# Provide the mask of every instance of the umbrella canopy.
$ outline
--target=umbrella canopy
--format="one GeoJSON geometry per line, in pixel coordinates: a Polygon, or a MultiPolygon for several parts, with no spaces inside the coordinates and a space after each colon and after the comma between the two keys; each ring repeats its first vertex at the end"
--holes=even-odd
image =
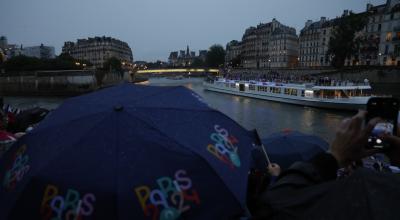
{"type": "Polygon", "coordinates": [[[364,168],[360,168],[353,173],[350,177],[317,185],[299,190],[294,190],[285,192],[279,191],[269,194],[269,200],[273,209],[278,210],[279,219],[325,219],[329,220],[342,219],[346,219],[350,220],[359,219],[365,220],[372,219],[398,219],[400,215],[399,205],[400,191],[400,177],[395,174],[378,172],[364,168]]]}
{"type": "MultiPolygon", "coordinates": [[[[286,169],[290,167],[294,162],[299,161],[308,161],[317,154],[328,150],[329,144],[325,141],[317,136],[304,134],[296,131],[282,131],[284,132],[275,133],[262,140],[271,162],[280,164],[281,168],[286,169]]],[[[257,153],[258,161],[265,161],[265,157],[262,153],[257,153]]],[[[265,162],[264,163],[263,163],[265,168],[265,162]]]]}
{"type": "Polygon", "coordinates": [[[197,94],[183,87],[155,87],[125,84],[67,100],[56,110],[51,113],[31,132],[21,138],[4,156],[0,163],[0,213],[0,219],[45,219],[60,218],[107,219],[175,219],[179,217],[191,219],[225,219],[241,213],[245,200],[247,177],[253,139],[250,133],[225,115],[208,107],[197,94]]]}

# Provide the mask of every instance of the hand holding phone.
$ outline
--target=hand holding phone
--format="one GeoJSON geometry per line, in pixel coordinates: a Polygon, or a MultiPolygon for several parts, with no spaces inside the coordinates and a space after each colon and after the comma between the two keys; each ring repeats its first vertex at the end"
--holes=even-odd
{"type": "Polygon", "coordinates": [[[367,147],[373,149],[380,149],[384,150],[390,148],[390,143],[383,139],[384,136],[391,136],[397,134],[397,130],[398,125],[397,125],[399,110],[399,100],[395,98],[384,98],[374,97],[369,100],[367,104],[367,122],[372,119],[377,117],[381,118],[381,122],[377,123],[373,130],[371,134],[368,138],[368,143],[367,147]]]}

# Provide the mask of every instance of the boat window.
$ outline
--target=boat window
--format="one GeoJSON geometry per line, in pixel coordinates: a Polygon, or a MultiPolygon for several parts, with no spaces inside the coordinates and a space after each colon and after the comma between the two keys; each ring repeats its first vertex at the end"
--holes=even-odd
{"type": "Polygon", "coordinates": [[[231,83],[230,86],[232,88],[236,88],[236,87],[235,83],[231,83]]]}
{"type": "Polygon", "coordinates": [[[281,88],[273,87],[271,87],[272,93],[280,94],[281,92],[281,88]]]}
{"type": "Polygon", "coordinates": [[[267,92],[268,91],[268,87],[262,86],[258,86],[258,91],[267,92]]]}
{"type": "Polygon", "coordinates": [[[361,90],[362,92],[361,96],[371,96],[372,94],[372,90],[370,89],[365,89],[361,90]]]}
{"type": "Polygon", "coordinates": [[[225,83],[225,87],[229,87],[229,83],[225,83]]]}
{"type": "Polygon", "coordinates": [[[344,92],[346,91],[340,90],[335,90],[335,98],[348,98],[348,95],[344,92]]]}
{"type": "Polygon", "coordinates": [[[251,85],[250,83],[249,88],[249,90],[255,91],[255,85],[251,85]]]}
{"type": "Polygon", "coordinates": [[[305,95],[305,91],[303,90],[301,90],[301,96],[304,97],[305,95]]]}
{"type": "Polygon", "coordinates": [[[285,90],[284,88],[284,93],[287,95],[297,96],[297,89],[290,88],[286,88],[285,90]]]}

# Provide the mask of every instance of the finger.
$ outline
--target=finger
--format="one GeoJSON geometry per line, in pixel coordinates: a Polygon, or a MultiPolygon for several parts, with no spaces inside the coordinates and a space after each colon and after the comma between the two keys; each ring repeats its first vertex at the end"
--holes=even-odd
{"type": "Polygon", "coordinates": [[[369,136],[376,125],[378,123],[383,119],[380,118],[374,118],[370,120],[364,130],[363,133],[364,136],[369,136]]]}
{"type": "Polygon", "coordinates": [[[361,129],[362,124],[365,119],[366,115],[366,111],[364,111],[360,110],[356,115],[352,117],[349,127],[352,130],[357,130],[357,131],[361,129]]]}
{"type": "Polygon", "coordinates": [[[341,123],[338,129],[339,130],[344,130],[348,128],[351,122],[351,118],[345,118],[341,123]]]}

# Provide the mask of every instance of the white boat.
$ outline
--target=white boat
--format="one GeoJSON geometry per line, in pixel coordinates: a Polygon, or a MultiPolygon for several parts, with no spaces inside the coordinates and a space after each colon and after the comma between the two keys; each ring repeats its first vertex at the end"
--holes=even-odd
{"type": "Polygon", "coordinates": [[[246,81],[230,80],[222,78],[218,78],[214,80],[210,79],[205,80],[203,84],[205,90],[218,92],[242,96],[267,100],[292,104],[315,107],[322,108],[346,110],[350,110],[365,109],[368,101],[371,96],[371,86],[367,83],[358,84],[349,82],[347,83],[340,82],[318,85],[314,83],[288,83],[272,82],[250,81],[246,81]]]}

